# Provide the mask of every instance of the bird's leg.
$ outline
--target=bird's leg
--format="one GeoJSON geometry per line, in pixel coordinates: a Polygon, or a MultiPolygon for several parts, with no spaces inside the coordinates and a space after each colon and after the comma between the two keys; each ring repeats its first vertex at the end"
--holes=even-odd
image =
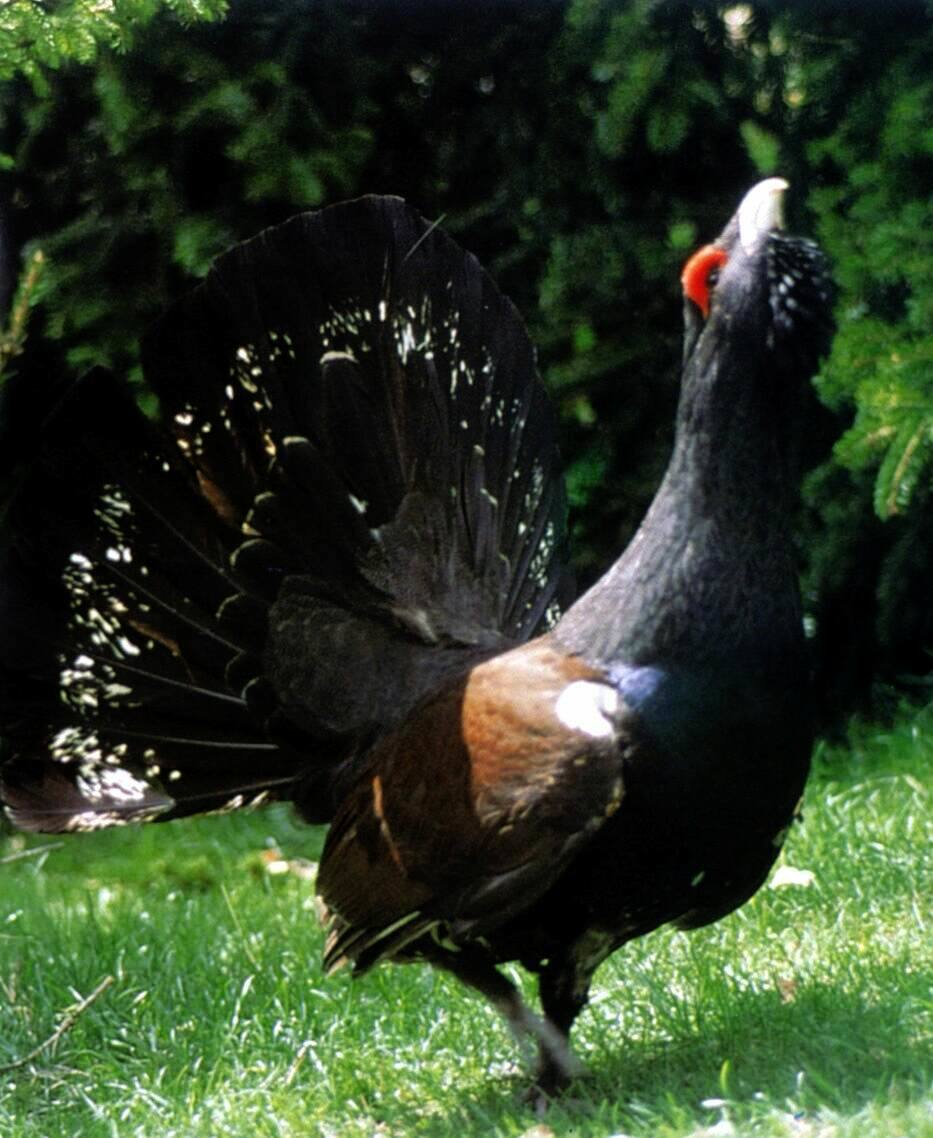
{"type": "MultiPolygon", "coordinates": [[[[520,1044],[525,1044],[531,1037],[537,1044],[541,1063],[557,1076],[553,1083],[554,1090],[564,1086],[580,1071],[580,1065],[569,1050],[566,1034],[545,1018],[538,1016],[527,1007],[515,985],[486,959],[466,950],[456,954],[446,954],[435,962],[458,977],[462,982],[483,994],[505,1018],[520,1044]]],[[[542,1105],[536,1097],[536,1105],[542,1105]]],[[[544,1092],[550,1098],[550,1092],[544,1092]]]]}
{"type": "MultiPolygon", "coordinates": [[[[582,970],[563,960],[553,960],[542,970],[539,982],[540,999],[547,1023],[560,1039],[564,1051],[569,1054],[569,1033],[576,1018],[585,1005],[588,999],[592,970],[582,970]]],[[[576,1071],[568,1073],[561,1065],[554,1062],[551,1050],[540,1046],[536,1077],[536,1085],[544,1096],[555,1097],[565,1088],[571,1077],[576,1071]]],[[[578,1070],[580,1064],[575,1060],[578,1070]]]]}

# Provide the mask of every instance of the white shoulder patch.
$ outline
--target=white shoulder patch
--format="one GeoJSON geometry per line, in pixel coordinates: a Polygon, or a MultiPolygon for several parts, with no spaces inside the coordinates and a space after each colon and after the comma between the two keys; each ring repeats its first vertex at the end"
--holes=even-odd
{"type": "Polygon", "coordinates": [[[619,696],[615,689],[606,684],[592,681],[579,680],[567,685],[560,694],[555,705],[555,714],[566,727],[596,738],[612,736],[616,729],[611,717],[617,713],[620,702],[619,696]]]}

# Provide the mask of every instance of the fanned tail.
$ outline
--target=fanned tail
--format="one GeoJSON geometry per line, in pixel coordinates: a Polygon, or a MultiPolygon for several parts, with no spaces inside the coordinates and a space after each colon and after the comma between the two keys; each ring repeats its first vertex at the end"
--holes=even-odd
{"type": "Polygon", "coordinates": [[[2,772],[2,796],[15,823],[29,829],[74,830],[236,807],[271,798],[296,798],[309,819],[329,818],[342,776],[377,733],[397,723],[446,677],[537,632],[555,618],[568,584],[562,565],[564,504],[551,416],[521,319],[475,261],[398,199],[368,198],[293,219],[221,257],[203,284],[166,315],[143,344],[144,373],[161,406],[161,426],[140,414],[124,386],[100,370],[80,381],[47,423],[40,455],[11,509],[3,566],[0,721],[13,751],[2,772]]]}
{"type": "Polygon", "coordinates": [[[260,630],[222,619],[225,597],[245,594],[226,563],[234,540],[215,522],[188,470],[136,408],[124,386],[100,370],[82,379],[48,422],[42,451],[11,510],[4,566],[2,720],[14,754],[2,771],[3,796],[13,821],[25,829],[78,830],[210,810],[287,793],[302,767],[302,757],[271,740],[272,718],[225,682],[228,667],[243,652],[260,649],[260,630]]]}

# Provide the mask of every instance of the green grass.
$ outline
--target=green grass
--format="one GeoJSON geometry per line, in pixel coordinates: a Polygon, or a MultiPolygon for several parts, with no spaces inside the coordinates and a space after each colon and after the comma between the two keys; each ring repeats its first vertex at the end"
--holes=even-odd
{"type": "MultiPolygon", "coordinates": [[[[0,1073],[0,1133],[7,1138],[233,1138],[520,1135],[537,1125],[521,1098],[529,1071],[495,1014],[446,978],[419,967],[384,968],[358,982],[319,973],[321,939],[306,873],[270,874],[262,852],[276,846],[290,859],[316,857],[321,835],[274,811],[70,838],[52,848],[0,865],[0,1065],[21,1058],[51,1036],[67,1011],[109,975],[115,982],[32,1063],[0,1073]]],[[[794,1138],[919,1138],[933,1134],[930,1039],[933,962],[930,781],[933,715],[882,734],[865,730],[846,748],[820,751],[803,821],[789,839],[782,863],[813,872],[813,884],[765,888],[739,912],[707,930],[686,934],[663,930],[621,950],[599,973],[591,1006],[575,1031],[575,1047],[590,1072],[544,1120],[555,1135],[579,1138],[758,1135],[794,1138]]],[[[12,835],[0,841],[0,857],[50,843],[12,835]]]]}

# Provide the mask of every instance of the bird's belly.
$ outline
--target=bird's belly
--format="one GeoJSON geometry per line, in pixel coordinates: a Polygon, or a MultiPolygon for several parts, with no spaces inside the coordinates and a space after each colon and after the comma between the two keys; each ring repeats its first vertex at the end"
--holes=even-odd
{"type": "Polygon", "coordinates": [[[672,921],[684,928],[695,928],[719,919],[742,904],[760,887],[779,852],[798,805],[808,769],[808,750],[789,751],[778,774],[764,766],[738,781],[731,770],[717,780],[715,767],[706,769],[702,780],[633,779],[621,807],[544,898],[494,937],[493,951],[500,960],[519,959],[532,968],[547,958],[562,955],[589,936],[599,934],[602,958],[621,944],[672,921]]]}
{"type": "Polygon", "coordinates": [[[641,788],[636,784],[616,815],[610,820],[569,874],[588,913],[587,921],[611,930],[621,939],[628,939],[672,920],[684,927],[697,927],[722,917],[746,901],[761,885],[780,850],[802,794],[808,763],[801,761],[782,768],[779,778],[764,768],[740,781],[731,776],[716,780],[710,771],[700,784],[687,779],[676,789],[662,784],[641,788]]]}

